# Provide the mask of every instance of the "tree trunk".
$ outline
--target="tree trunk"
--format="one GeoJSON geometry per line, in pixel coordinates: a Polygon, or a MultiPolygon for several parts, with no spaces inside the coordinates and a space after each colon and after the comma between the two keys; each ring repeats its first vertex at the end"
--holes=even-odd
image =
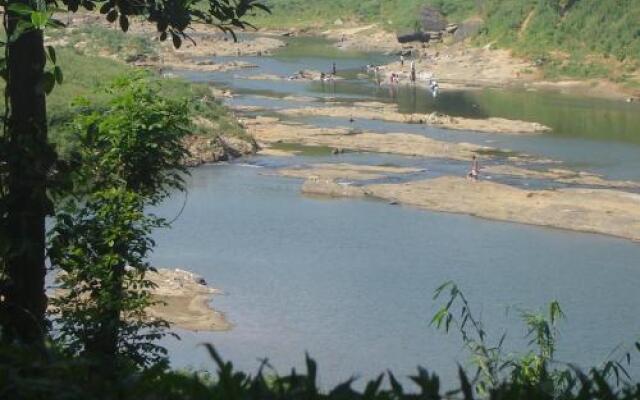
{"type": "MultiPolygon", "coordinates": [[[[46,61],[42,31],[37,30],[24,33],[16,40],[8,43],[7,57],[8,80],[6,89],[9,112],[6,129],[8,146],[7,167],[7,216],[5,222],[10,241],[10,252],[5,259],[7,284],[4,290],[4,329],[9,338],[31,343],[39,341],[44,333],[47,300],[45,293],[45,217],[50,212],[51,204],[47,196],[47,176],[56,156],[47,141],[46,102],[43,86],[43,74],[46,61]]],[[[6,28],[8,38],[16,30],[16,21],[10,13],[6,28]]]]}

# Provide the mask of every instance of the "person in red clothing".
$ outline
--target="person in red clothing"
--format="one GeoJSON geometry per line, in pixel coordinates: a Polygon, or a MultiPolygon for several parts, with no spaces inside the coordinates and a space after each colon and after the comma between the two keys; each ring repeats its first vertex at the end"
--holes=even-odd
{"type": "Polygon", "coordinates": [[[479,176],[479,172],[480,168],[479,162],[477,159],[476,155],[472,156],[471,168],[467,176],[468,179],[477,180],[479,176]]]}

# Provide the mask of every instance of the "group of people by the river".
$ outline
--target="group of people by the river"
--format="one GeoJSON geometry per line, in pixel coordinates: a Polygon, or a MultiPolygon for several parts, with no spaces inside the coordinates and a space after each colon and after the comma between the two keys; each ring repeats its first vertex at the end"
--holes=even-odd
{"type": "MultiPolygon", "coordinates": [[[[476,181],[479,179],[480,171],[480,165],[476,155],[473,154],[469,171],[467,174],[467,180],[476,181]]],[[[379,66],[371,65],[367,65],[365,69],[368,72],[373,72],[378,85],[382,84],[381,75],[381,71],[379,66]]],[[[436,79],[432,77],[428,77],[428,87],[435,99],[439,92],[439,85],[436,79]]],[[[327,74],[322,72],[320,77],[323,82],[327,80],[333,80],[337,72],[336,62],[332,62],[332,74],[327,74]]],[[[411,64],[410,80],[414,85],[417,79],[415,62],[412,59],[411,64]]],[[[399,74],[395,72],[391,72],[389,76],[389,81],[390,85],[399,85],[399,74]]],[[[403,54],[400,57],[400,63],[403,67],[405,60],[403,54]]],[[[354,122],[353,116],[351,117],[349,122],[354,122]]]]}
{"type": "MultiPolygon", "coordinates": [[[[440,89],[438,81],[430,74],[422,77],[428,84],[428,88],[434,98],[438,96],[440,89]]],[[[382,85],[385,80],[382,74],[382,70],[380,66],[372,65],[367,65],[365,70],[369,73],[373,73],[376,81],[379,86],[382,85]]],[[[409,79],[412,84],[416,84],[419,78],[417,73],[415,60],[412,60],[410,64],[410,70],[409,79]]],[[[392,86],[397,86],[400,82],[400,73],[395,71],[391,71],[388,76],[388,83],[392,86]]],[[[404,55],[400,55],[400,67],[403,68],[405,63],[405,59],[404,55]]]]}
{"type": "MultiPolygon", "coordinates": [[[[480,174],[480,166],[478,158],[473,154],[469,171],[467,174],[467,179],[473,181],[478,181],[480,174]]],[[[331,68],[331,73],[320,72],[320,79],[322,82],[334,80],[337,73],[337,66],[336,62],[333,62],[331,68]]],[[[373,72],[378,85],[382,85],[381,72],[381,67],[374,65],[367,65],[365,69],[369,73],[373,72]]],[[[439,85],[437,80],[432,75],[428,79],[428,87],[435,99],[439,92],[439,85]]],[[[417,77],[415,61],[412,59],[410,66],[410,80],[412,84],[416,84],[417,77]]],[[[400,78],[399,73],[395,72],[391,72],[389,76],[389,84],[393,86],[398,85],[400,78]]],[[[400,55],[400,64],[403,68],[405,61],[404,55],[400,55]]],[[[351,117],[350,122],[354,122],[353,117],[351,117]]]]}

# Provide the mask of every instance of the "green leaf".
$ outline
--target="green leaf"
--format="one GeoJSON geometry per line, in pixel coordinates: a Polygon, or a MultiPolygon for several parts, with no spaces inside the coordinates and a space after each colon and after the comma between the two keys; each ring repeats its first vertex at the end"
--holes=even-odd
{"type": "Polygon", "coordinates": [[[459,368],[458,372],[461,383],[461,390],[463,394],[465,400],[472,400],[474,399],[473,392],[472,388],[466,373],[465,372],[461,366],[459,366],[459,368]]]}
{"type": "Polygon", "coordinates": [[[22,34],[32,29],[33,28],[33,24],[29,21],[30,22],[23,20],[19,20],[15,30],[9,38],[8,42],[14,42],[18,39],[19,39],[22,34]]]}
{"type": "Polygon", "coordinates": [[[31,22],[36,29],[43,30],[46,26],[49,18],[47,14],[43,12],[39,11],[35,11],[31,13],[31,22]]]}
{"type": "Polygon", "coordinates": [[[175,48],[180,48],[181,46],[182,41],[181,39],[176,33],[172,32],[171,31],[172,41],[175,48]]]}
{"type": "Polygon", "coordinates": [[[436,328],[440,328],[444,319],[448,314],[448,310],[446,307],[442,307],[433,317],[430,323],[431,326],[436,326],[436,328]]]}
{"type": "Polygon", "coordinates": [[[106,17],[107,21],[112,23],[113,22],[117,19],[118,15],[118,11],[115,9],[111,9],[108,13],[106,17]]]}
{"type": "Polygon", "coordinates": [[[51,71],[47,71],[43,74],[42,79],[42,85],[43,89],[46,94],[50,94],[52,91],[55,85],[55,79],[54,75],[51,71]]]}
{"type": "Polygon", "coordinates": [[[554,299],[549,305],[549,309],[550,319],[552,326],[557,321],[561,319],[565,319],[565,316],[562,310],[558,301],[554,299]]]}
{"type": "Polygon", "coordinates": [[[63,82],[63,74],[62,70],[59,66],[55,66],[53,70],[54,75],[56,83],[58,84],[62,84],[63,82]]]}
{"type": "Polygon", "coordinates": [[[121,14],[119,18],[119,24],[123,32],[127,32],[129,27],[129,22],[127,16],[123,14],[121,14]]]}
{"type": "Polygon", "coordinates": [[[403,388],[402,386],[397,380],[391,371],[387,371],[392,390],[395,395],[399,397],[403,397],[403,388]]]}
{"type": "Polygon", "coordinates": [[[55,49],[51,46],[47,46],[47,50],[49,58],[53,64],[56,64],[57,60],[55,49]]]}
{"type": "Polygon", "coordinates": [[[12,3],[7,6],[7,8],[9,11],[19,15],[25,16],[29,16],[34,11],[33,8],[26,4],[22,3],[12,3]]]}

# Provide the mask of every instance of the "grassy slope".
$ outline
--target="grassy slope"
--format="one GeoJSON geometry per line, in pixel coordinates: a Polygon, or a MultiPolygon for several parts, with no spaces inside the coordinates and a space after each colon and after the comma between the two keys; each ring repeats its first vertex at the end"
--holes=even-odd
{"type": "MultiPolygon", "coordinates": [[[[73,100],[79,97],[86,97],[98,108],[104,106],[108,100],[108,95],[103,91],[104,85],[120,75],[130,73],[136,68],[118,60],[92,55],[98,53],[120,54],[125,57],[131,54],[151,54],[155,51],[151,42],[143,38],[97,26],[79,30],[65,36],[70,46],[57,46],[58,62],[62,67],[65,79],[63,84],[56,87],[48,99],[48,115],[50,122],[52,140],[57,143],[62,154],[69,150],[74,142],[66,127],[74,116],[73,100]],[[84,40],[90,45],[81,52],[73,49],[72,45],[84,40]]],[[[192,84],[180,79],[167,79],[152,75],[167,96],[174,98],[188,98],[193,100],[193,113],[213,121],[219,126],[219,132],[212,132],[194,128],[194,133],[201,135],[216,135],[222,133],[226,135],[243,136],[247,135],[237,122],[220,103],[211,101],[205,102],[196,101],[206,96],[211,98],[211,92],[206,84],[192,84]]]]}
{"type": "Polygon", "coordinates": [[[473,15],[480,15],[485,21],[484,28],[475,40],[478,45],[492,42],[499,46],[514,49],[518,55],[548,61],[545,70],[548,77],[570,76],[587,78],[592,77],[606,77],[632,84],[633,73],[637,75],[640,63],[640,0],[634,0],[361,0],[357,2],[349,0],[324,0],[320,2],[310,2],[306,0],[266,0],[273,10],[273,16],[260,16],[254,20],[258,25],[269,27],[284,27],[330,26],[338,17],[345,22],[378,23],[386,29],[398,31],[415,28],[419,10],[425,5],[432,5],[441,9],[451,22],[460,22],[473,15]],[[570,6],[564,13],[561,8],[568,2],[570,6]],[[526,29],[521,28],[530,15],[526,29]]]}
{"type": "Polygon", "coordinates": [[[416,22],[416,15],[424,5],[433,5],[443,10],[452,18],[460,20],[469,16],[475,12],[474,0],[361,0],[357,1],[349,0],[325,0],[314,2],[303,0],[265,0],[272,9],[272,15],[268,16],[262,14],[252,20],[259,27],[277,28],[285,26],[292,27],[325,26],[331,25],[336,20],[378,23],[391,30],[399,30],[414,29],[416,22]]]}

